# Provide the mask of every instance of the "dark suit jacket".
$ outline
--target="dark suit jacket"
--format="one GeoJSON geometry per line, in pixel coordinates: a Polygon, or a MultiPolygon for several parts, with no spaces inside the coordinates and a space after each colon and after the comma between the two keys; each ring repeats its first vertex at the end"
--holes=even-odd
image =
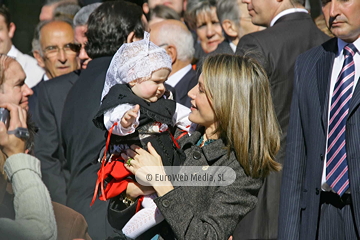
{"type": "MultiPolygon", "coordinates": [[[[295,71],[295,78],[294,97],[292,101],[287,150],[283,176],[283,184],[281,190],[281,207],[279,219],[279,239],[316,239],[317,224],[318,220],[322,173],[325,156],[327,131],[329,92],[333,60],[337,52],[337,39],[334,38],[320,46],[300,55],[297,61],[295,71]]],[[[346,126],[346,142],[350,189],[353,205],[356,229],[360,233],[360,194],[359,190],[360,182],[360,149],[359,145],[360,139],[360,87],[358,83],[349,104],[349,111],[346,126]]]]}
{"type": "Polygon", "coordinates": [[[232,49],[229,44],[229,41],[225,39],[224,41],[220,43],[216,49],[214,51],[207,54],[204,53],[198,61],[196,65],[196,69],[199,76],[202,70],[202,66],[205,59],[208,56],[219,54],[227,54],[234,55],[234,53],[232,49]]]}
{"type": "Polygon", "coordinates": [[[230,44],[228,40],[224,40],[224,41],[220,43],[216,49],[212,52],[210,53],[211,55],[214,54],[234,54],[234,53],[231,47],[230,48],[230,44]]]}
{"type": "Polygon", "coordinates": [[[37,106],[38,100],[38,85],[45,81],[43,77],[40,82],[33,87],[32,86],[33,93],[34,94],[30,96],[28,100],[28,104],[29,108],[28,113],[31,117],[32,121],[37,124],[37,120],[35,114],[36,104],[37,106]]]}
{"type": "Polygon", "coordinates": [[[78,79],[69,92],[65,102],[61,123],[62,135],[65,157],[69,163],[70,171],[70,177],[68,185],[67,206],[84,215],[89,227],[89,234],[94,239],[103,239],[111,235],[113,231],[107,221],[106,215],[107,209],[107,202],[97,200],[91,208],[90,203],[92,198],[97,177],[97,172],[100,165],[96,163],[101,149],[105,144],[105,132],[95,127],[92,120],[99,109],[102,91],[107,70],[112,57],[100,57],[92,60],[88,65],[87,69],[83,70],[78,79]]]}
{"type": "Polygon", "coordinates": [[[191,102],[190,104],[191,99],[187,95],[190,90],[198,83],[198,77],[196,73],[193,69],[190,69],[184,76],[175,86],[174,88],[176,93],[175,100],[177,102],[181,104],[190,108],[191,106],[191,102]]]}
{"type": "MultiPolygon", "coordinates": [[[[243,36],[238,43],[236,54],[243,55],[251,50],[251,55],[256,58],[262,65],[265,69],[269,78],[276,114],[282,131],[281,142],[281,148],[277,156],[277,161],[283,163],[285,152],[285,147],[291,100],[292,96],[294,68],[295,60],[298,55],[309,49],[319,45],[329,38],[318,29],[309,15],[301,12],[286,15],[277,20],[274,26],[262,31],[256,32],[243,36]]],[[[247,216],[243,220],[238,227],[234,235],[235,239],[276,239],[278,226],[277,222],[278,216],[280,193],[281,177],[281,173],[273,173],[268,177],[259,193],[259,201],[257,207],[247,216]]]]}
{"type": "Polygon", "coordinates": [[[78,78],[80,71],[75,71],[70,73],[57,77],[48,81],[44,81],[35,86],[37,94],[37,103],[35,106],[34,116],[39,130],[35,137],[35,155],[41,162],[42,178],[50,193],[52,200],[62,204],[66,204],[66,181],[67,183],[69,173],[64,169],[66,162],[61,143],[61,119],[64,102],[69,91],[78,78]]]}

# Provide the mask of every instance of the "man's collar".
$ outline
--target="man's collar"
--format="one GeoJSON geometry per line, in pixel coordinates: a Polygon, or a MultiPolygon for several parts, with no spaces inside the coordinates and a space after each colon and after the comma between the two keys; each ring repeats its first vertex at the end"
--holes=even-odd
{"type": "Polygon", "coordinates": [[[43,78],[44,81],[48,81],[50,79],[45,72],[43,78]]]}
{"type": "Polygon", "coordinates": [[[20,50],[16,49],[14,45],[12,45],[8,53],[6,54],[9,56],[15,59],[16,59],[16,57],[19,51],[20,50]]]}
{"type": "Polygon", "coordinates": [[[301,8],[289,8],[291,9],[287,9],[281,12],[273,18],[271,22],[270,23],[270,27],[271,27],[275,24],[277,20],[283,16],[293,13],[300,12],[308,13],[309,12],[305,9],[301,8]]]}
{"type": "MultiPolygon", "coordinates": [[[[336,39],[338,39],[337,43],[338,45],[338,49],[337,56],[342,53],[343,49],[348,43],[339,38],[336,39]]],[[[357,49],[359,54],[360,48],[360,38],[357,39],[357,40],[353,42],[353,43],[357,49]]]]}
{"type": "Polygon", "coordinates": [[[175,87],[180,80],[186,75],[189,70],[190,72],[191,66],[192,68],[191,64],[188,64],[188,65],[179,70],[169,77],[166,81],[166,83],[173,87],[175,87]]]}

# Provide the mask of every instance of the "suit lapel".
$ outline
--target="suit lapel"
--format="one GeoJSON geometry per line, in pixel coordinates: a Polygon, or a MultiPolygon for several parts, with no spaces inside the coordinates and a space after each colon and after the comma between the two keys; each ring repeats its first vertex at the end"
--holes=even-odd
{"type": "Polygon", "coordinates": [[[327,130],[328,107],[329,97],[329,92],[331,79],[331,75],[333,63],[335,56],[336,51],[337,53],[337,42],[335,37],[334,39],[324,44],[324,50],[323,55],[319,60],[316,65],[317,71],[317,78],[318,94],[321,107],[322,115],[322,126],[325,133],[327,130]]]}
{"type": "Polygon", "coordinates": [[[188,86],[187,86],[189,83],[192,71],[192,69],[190,69],[180,80],[174,87],[176,91],[177,97],[179,100],[180,101],[185,97],[187,97],[188,90],[188,86]]]}
{"type": "Polygon", "coordinates": [[[322,58],[318,61],[317,66],[317,73],[318,89],[319,99],[321,107],[322,113],[322,125],[325,131],[327,130],[327,126],[328,106],[329,92],[331,77],[332,65],[333,59],[332,55],[327,52],[326,52],[322,58]]]}
{"type": "Polygon", "coordinates": [[[73,75],[70,77],[68,79],[71,85],[73,85],[77,80],[78,79],[81,72],[80,68],[79,70],[77,70],[73,71],[73,75]]]}

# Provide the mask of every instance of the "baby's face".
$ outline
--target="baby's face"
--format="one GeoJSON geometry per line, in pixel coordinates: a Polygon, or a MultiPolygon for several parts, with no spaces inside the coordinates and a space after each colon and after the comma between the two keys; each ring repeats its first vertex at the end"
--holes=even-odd
{"type": "Polygon", "coordinates": [[[129,83],[133,92],[139,97],[149,102],[156,102],[165,92],[165,88],[164,83],[167,79],[170,73],[171,72],[167,69],[162,69],[155,71],[152,75],[150,79],[139,83],[137,82],[133,82],[129,83]]]}

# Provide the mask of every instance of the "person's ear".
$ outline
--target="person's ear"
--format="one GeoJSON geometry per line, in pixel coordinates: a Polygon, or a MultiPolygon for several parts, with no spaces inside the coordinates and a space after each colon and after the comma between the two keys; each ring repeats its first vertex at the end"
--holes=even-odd
{"type": "Polygon", "coordinates": [[[135,32],[133,30],[132,33],[131,31],[127,37],[127,42],[125,43],[129,43],[141,40],[143,38],[139,38],[135,36],[135,32]]]}
{"type": "Polygon", "coordinates": [[[16,28],[16,26],[12,21],[9,25],[9,27],[8,31],[9,29],[8,33],[10,38],[13,38],[16,28]]]}
{"type": "Polygon", "coordinates": [[[188,1],[189,0],[184,0],[183,3],[183,12],[187,11],[186,10],[187,5],[188,1]]]}
{"type": "Polygon", "coordinates": [[[136,85],[136,81],[132,81],[128,83],[130,87],[132,87],[136,85]]]}
{"type": "Polygon", "coordinates": [[[233,38],[239,37],[237,36],[239,35],[238,30],[236,24],[232,21],[228,19],[225,19],[222,23],[222,27],[226,35],[233,38]]]}
{"type": "Polygon", "coordinates": [[[149,7],[148,3],[146,2],[142,5],[142,9],[144,13],[144,14],[148,14],[150,10],[149,7]]]}
{"type": "Polygon", "coordinates": [[[171,57],[172,63],[173,65],[174,63],[177,59],[177,51],[176,47],[172,45],[168,45],[165,50],[166,50],[167,54],[171,57]]]}
{"type": "Polygon", "coordinates": [[[39,52],[40,51],[35,51],[37,50],[33,51],[34,58],[36,59],[38,64],[40,67],[45,68],[45,64],[43,58],[39,52]]]}

